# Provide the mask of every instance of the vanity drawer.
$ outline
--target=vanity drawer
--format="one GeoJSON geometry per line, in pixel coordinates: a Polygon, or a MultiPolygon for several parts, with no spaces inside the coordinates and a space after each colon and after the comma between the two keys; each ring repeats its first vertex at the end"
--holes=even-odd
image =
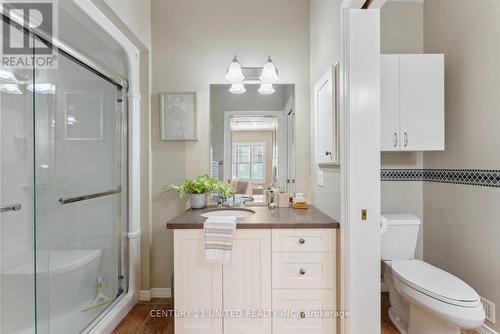
{"type": "Polygon", "coordinates": [[[301,289],[305,288],[322,289],[332,289],[335,285],[334,269],[335,267],[335,259],[332,253],[273,253],[272,258],[273,262],[272,267],[272,271],[273,289],[301,289]]]}
{"type": "Polygon", "coordinates": [[[286,230],[272,230],[272,252],[286,252],[309,253],[334,252],[335,248],[334,230],[330,229],[290,229],[286,230]]]}
{"type": "Polygon", "coordinates": [[[335,322],[336,318],[332,312],[324,318],[318,311],[333,311],[335,308],[335,296],[332,290],[273,290],[273,307],[277,314],[273,320],[273,334],[334,334],[336,329],[335,322]],[[282,316],[285,311],[286,316],[282,316]]]}

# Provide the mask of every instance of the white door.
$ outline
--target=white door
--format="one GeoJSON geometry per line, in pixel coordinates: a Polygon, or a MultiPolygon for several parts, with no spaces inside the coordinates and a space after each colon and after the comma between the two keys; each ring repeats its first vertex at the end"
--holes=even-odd
{"type": "MultiPolygon", "coordinates": [[[[237,230],[233,245],[231,265],[224,265],[223,270],[223,304],[225,310],[238,310],[249,311],[254,310],[258,311],[271,309],[271,230],[237,230]]],[[[243,316],[225,317],[224,322],[224,334],[271,334],[271,318],[249,314],[243,316]]]]}
{"type": "Polygon", "coordinates": [[[175,321],[175,334],[222,334],[222,318],[218,317],[213,317],[200,313],[203,311],[222,310],[222,266],[209,264],[205,258],[205,244],[203,230],[174,230],[174,277],[175,293],[174,306],[175,310],[179,312],[184,310],[192,312],[187,317],[183,316],[177,317],[175,321]]]}
{"type": "Polygon", "coordinates": [[[336,88],[336,67],[332,66],[321,78],[315,85],[314,90],[314,114],[316,134],[315,139],[315,147],[316,163],[321,164],[334,164],[338,163],[337,136],[338,136],[337,127],[337,117],[336,88]]]}
{"type": "Polygon", "coordinates": [[[444,55],[440,54],[420,54],[418,55],[400,55],[400,126],[401,150],[408,151],[444,150],[444,59],[444,55]]]}
{"type": "Polygon", "coordinates": [[[399,96],[400,92],[399,85],[399,55],[394,55],[382,55],[381,58],[381,151],[399,151],[401,142],[399,134],[399,96]]]}

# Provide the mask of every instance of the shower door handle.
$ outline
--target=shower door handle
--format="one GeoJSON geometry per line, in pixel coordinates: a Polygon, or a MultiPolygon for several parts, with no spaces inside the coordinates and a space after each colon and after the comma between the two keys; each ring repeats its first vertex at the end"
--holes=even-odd
{"type": "Polygon", "coordinates": [[[68,198],[60,198],[59,201],[61,205],[69,204],[71,203],[88,200],[96,198],[101,197],[107,196],[119,193],[121,193],[121,187],[118,188],[114,190],[110,190],[103,192],[91,194],[68,198]]]}
{"type": "Polygon", "coordinates": [[[22,207],[21,204],[17,203],[16,204],[12,204],[0,207],[0,212],[3,213],[13,211],[20,211],[22,207]]]}

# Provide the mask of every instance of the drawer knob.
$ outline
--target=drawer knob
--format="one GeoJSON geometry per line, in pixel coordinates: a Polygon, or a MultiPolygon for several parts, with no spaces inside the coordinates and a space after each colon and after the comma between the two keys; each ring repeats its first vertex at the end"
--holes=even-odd
{"type": "Polygon", "coordinates": [[[300,313],[300,318],[304,319],[306,316],[305,312],[303,311],[301,312],[300,313]]]}
{"type": "Polygon", "coordinates": [[[305,239],[301,238],[300,237],[299,242],[300,244],[304,244],[305,243],[305,239]]]}
{"type": "Polygon", "coordinates": [[[300,269],[299,271],[300,275],[305,275],[306,271],[304,269],[300,269]]]}

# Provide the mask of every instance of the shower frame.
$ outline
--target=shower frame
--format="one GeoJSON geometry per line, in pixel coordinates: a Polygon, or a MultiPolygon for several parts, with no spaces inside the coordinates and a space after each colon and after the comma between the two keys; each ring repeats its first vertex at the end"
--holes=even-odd
{"type": "MultiPolygon", "coordinates": [[[[85,67],[113,83],[122,87],[122,112],[127,122],[122,123],[125,142],[123,156],[126,163],[127,176],[122,190],[125,194],[127,215],[127,231],[123,232],[128,240],[127,250],[129,254],[122,254],[122,263],[125,255],[128,265],[124,273],[126,282],[127,292],[120,295],[112,304],[87,326],[83,333],[109,333],[114,329],[138,301],[139,291],[140,263],[140,240],[141,236],[140,217],[141,206],[140,201],[141,177],[140,154],[141,128],[140,119],[140,51],[131,39],[127,38],[119,28],[105,16],[101,8],[97,6],[95,0],[82,0],[76,3],[81,11],[107,32],[124,48],[127,58],[128,79],[125,78],[59,39],[49,36],[43,31],[36,28],[23,28],[41,40],[48,41],[55,48],[64,52],[85,67]]],[[[23,26],[23,18],[11,15],[10,20],[14,23],[23,26]]]]}

